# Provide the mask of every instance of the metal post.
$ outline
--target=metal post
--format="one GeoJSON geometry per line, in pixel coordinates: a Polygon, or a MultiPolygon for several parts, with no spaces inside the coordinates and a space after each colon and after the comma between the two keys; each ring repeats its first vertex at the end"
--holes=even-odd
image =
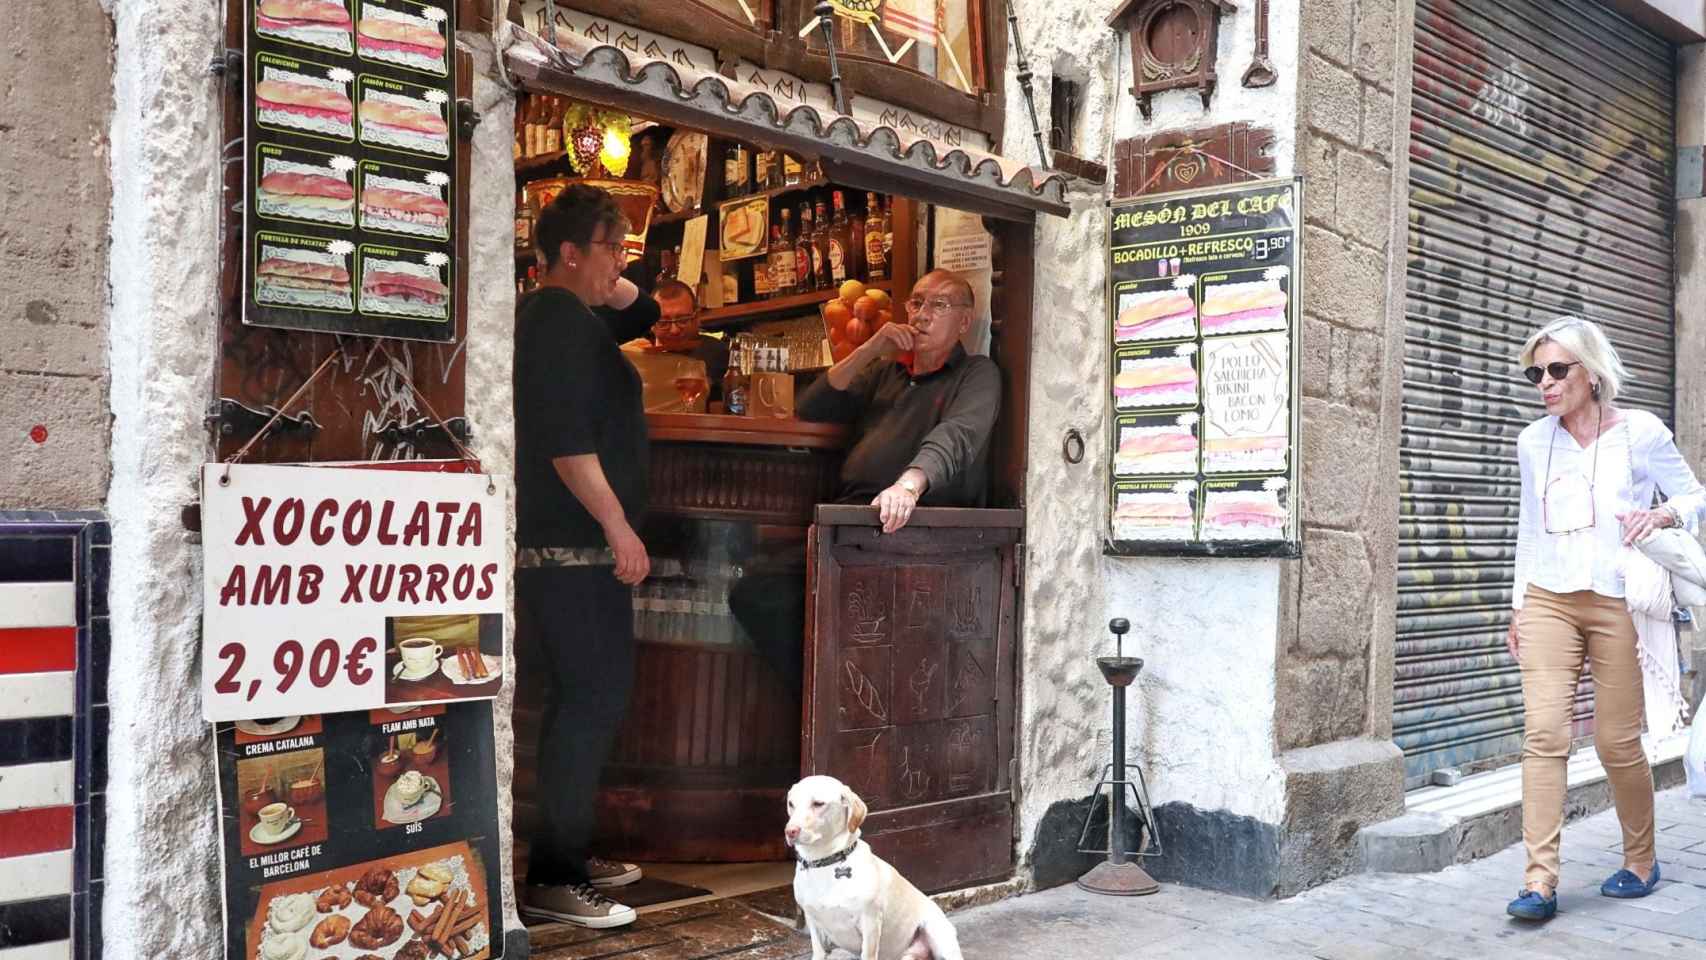
{"type": "Polygon", "coordinates": [[[1080,852],[1089,852],[1082,847],[1084,836],[1088,834],[1102,786],[1109,786],[1108,840],[1105,860],[1077,880],[1078,887],[1094,893],[1119,896],[1138,896],[1156,893],[1160,887],[1140,866],[1130,860],[1131,855],[1145,856],[1146,842],[1140,838],[1137,850],[1128,851],[1123,848],[1127,793],[1130,789],[1138,806],[1138,825],[1144,833],[1152,833],[1154,826],[1153,812],[1148,808],[1147,791],[1128,781],[1125,752],[1126,690],[1136,679],[1143,666],[1141,658],[1123,656],[1123,636],[1131,627],[1126,618],[1114,618],[1108,626],[1116,636],[1116,656],[1096,658],[1096,664],[1111,688],[1113,705],[1112,762],[1105,768],[1113,776],[1098,783],[1081,833],[1080,852]]]}
{"type": "Polygon", "coordinates": [[[830,79],[832,94],[837,112],[846,115],[849,111],[843,90],[834,35],[834,15],[833,4],[827,0],[820,0],[813,9],[824,35],[830,71],[830,79]]]}
{"type": "Polygon", "coordinates": [[[1122,686],[1112,686],[1113,722],[1112,741],[1113,746],[1114,788],[1110,795],[1108,862],[1117,865],[1126,864],[1127,856],[1123,842],[1126,807],[1125,796],[1126,773],[1125,756],[1125,702],[1126,688],[1122,686]]]}
{"type": "Polygon", "coordinates": [[[1007,0],[1007,11],[1017,64],[1017,79],[1027,102],[1030,120],[1039,153],[1039,165],[1044,169],[1050,169],[1049,155],[1037,117],[1032,82],[1033,76],[1025,54],[1017,17],[1012,0],[1007,0]]]}

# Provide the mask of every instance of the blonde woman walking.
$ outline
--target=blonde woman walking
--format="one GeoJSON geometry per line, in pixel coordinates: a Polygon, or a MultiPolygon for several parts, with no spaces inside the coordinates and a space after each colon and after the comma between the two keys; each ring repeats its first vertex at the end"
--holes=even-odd
{"type": "Polygon", "coordinates": [[[1540,389],[1547,415],[1524,428],[1517,441],[1522,490],[1512,606],[1517,609],[1507,637],[1508,650],[1520,663],[1525,710],[1522,763],[1524,840],[1528,855],[1524,891],[1506,908],[1511,917],[1543,921],[1555,915],[1573,696],[1584,664],[1590,664],[1595,687],[1595,746],[1610,783],[1623,835],[1623,867],[1602,883],[1602,896],[1637,899],[1651,893],[1661,878],[1654,845],[1653,784],[1642,745],[1643,679],[1637,656],[1637,633],[1626,605],[1623,568],[1626,551],[1655,528],[1684,525],[1694,529],[1706,505],[1706,494],[1678,451],[1671,433],[1653,414],[1614,405],[1628,373],[1600,326],[1569,316],[1551,322],[1528,339],[1519,356],[1526,378],[1540,389]],[[1656,489],[1669,499],[1652,509],[1656,489]]]}

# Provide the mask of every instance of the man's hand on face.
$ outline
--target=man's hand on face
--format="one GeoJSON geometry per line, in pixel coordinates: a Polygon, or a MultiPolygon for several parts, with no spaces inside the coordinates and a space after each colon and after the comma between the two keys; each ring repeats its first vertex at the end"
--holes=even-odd
{"type": "Polygon", "coordinates": [[[909,325],[897,322],[886,324],[857,348],[856,353],[863,354],[868,361],[914,350],[918,333],[916,329],[909,325]]]}

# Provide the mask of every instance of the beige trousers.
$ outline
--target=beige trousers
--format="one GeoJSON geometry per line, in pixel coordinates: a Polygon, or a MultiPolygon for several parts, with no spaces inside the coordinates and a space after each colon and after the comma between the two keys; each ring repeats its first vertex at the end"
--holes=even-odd
{"type": "Polygon", "coordinates": [[[1557,888],[1574,695],[1584,663],[1590,663],[1595,695],[1595,745],[1609,781],[1622,830],[1625,864],[1643,865],[1654,862],[1654,798],[1651,774],[1640,740],[1644,716],[1643,681],[1636,654],[1636,633],[1624,600],[1585,591],[1559,595],[1530,585],[1517,621],[1525,719],[1522,761],[1524,841],[1529,859],[1524,881],[1557,888]]]}

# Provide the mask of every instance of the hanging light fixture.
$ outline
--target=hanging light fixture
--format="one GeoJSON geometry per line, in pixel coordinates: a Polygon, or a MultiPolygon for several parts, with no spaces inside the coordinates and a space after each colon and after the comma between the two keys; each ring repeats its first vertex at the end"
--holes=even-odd
{"type": "Polygon", "coordinates": [[[626,175],[631,154],[631,125],[626,114],[603,114],[602,145],[597,158],[611,176],[620,178],[626,175]]]}

